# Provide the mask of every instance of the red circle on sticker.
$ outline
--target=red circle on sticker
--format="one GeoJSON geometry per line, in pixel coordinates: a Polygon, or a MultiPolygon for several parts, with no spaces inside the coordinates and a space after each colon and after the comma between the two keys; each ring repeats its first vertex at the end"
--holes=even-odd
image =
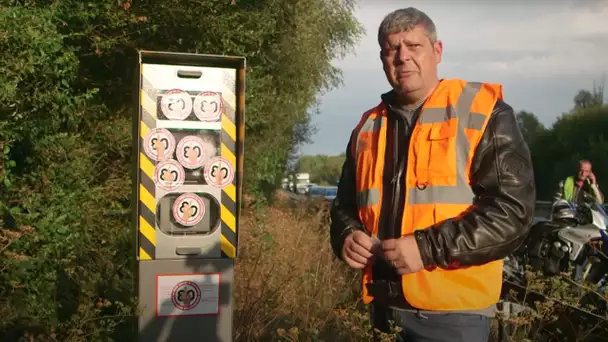
{"type": "Polygon", "coordinates": [[[205,205],[201,197],[193,193],[184,193],[176,199],[173,205],[172,211],[174,219],[180,224],[184,226],[193,226],[199,223],[205,215],[205,205]]]}
{"type": "Polygon", "coordinates": [[[179,187],[184,184],[185,178],[185,172],[182,166],[176,160],[171,159],[160,162],[156,165],[154,172],[154,180],[157,185],[163,189],[169,191],[173,190],[179,187]]]}
{"type": "Polygon", "coordinates": [[[175,149],[175,139],[173,135],[167,130],[163,128],[154,128],[149,131],[144,138],[144,151],[149,157],[155,161],[162,161],[171,158],[175,149]]]}
{"type": "Polygon", "coordinates": [[[172,290],[171,297],[172,302],[175,307],[183,311],[187,311],[195,307],[200,303],[201,299],[201,291],[199,286],[195,283],[191,281],[182,281],[177,284],[172,290]]]}
{"type": "Polygon", "coordinates": [[[210,160],[206,163],[204,177],[207,183],[211,185],[216,187],[223,188],[232,183],[234,176],[234,168],[228,160],[222,157],[215,157],[210,160]]]}
{"type": "Polygon", "coordinates": [[[193,106],[193,110],[198,119],[202,121],[210,122],[214,122],[219,120],[223,111],[223,99],[220,93],[216,92],[209,91],[205,91],[200,93],[195,97],[193,106]]]}
{"type": "Polygon", "coordinates": [[[185,91],[178,89],[173,89],[168,91],[162,95],[160,105],[162,113],[170,120],[183,120],[187,118],[191,113],[193,108],[193,104],[191,95],[185,91]]]}
{"type": "Polygon", "coordinates": [[[179,142],[176,149],[176,155],[177,159],[185,168],[192,169],[196,169],[202,167],[204,163],[205,158],[205,154],[204,141],[200,137],[194,136],[187,136],[182,139],[179,142]]]}

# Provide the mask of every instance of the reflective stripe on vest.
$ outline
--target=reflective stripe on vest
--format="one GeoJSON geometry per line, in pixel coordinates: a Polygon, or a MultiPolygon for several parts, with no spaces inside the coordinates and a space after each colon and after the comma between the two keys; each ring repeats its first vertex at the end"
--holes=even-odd
{"type": "MultiPolygon", "coordinates": [[[[425,229],[437,223],[460,215],[472,205],[474,196],[470,184],[469,173],[473,156],[497,100],[502,98],[502,86],[493,84],[469,83],[461,80],[442,80],[424,104],[412,133],[407,162],[404,213],[401,225],[401,236],[410,234],[419,229],[425,229]]],[[[485,308],[497,302],[502,287],[502,261],[496,261],[480,266],[462,268],[425,270],[402,277],[403,293],[408,302],[415,307],[426,310],[473,310],[485,308]]],[[[386,129],[386,106],[382,103],[365,114],[353,134],[352,151],[355,157],[357,170],[356,177],[358,211],[361,220],[372,235],[377,236],[381,205],[387,134],[386,129]]],[[[368,303],[373,299],[368,295],[364,284],[371,281],[371,268],[367,267],[363,276],[363,302],[368,303]]]]}
{"type": "Polygon", "coordinates": [[[568,201],[572,201],[574,194],[575,188],[575,184],[574,177],[570,176],[566,178],[566,179],[563,186],[563,195],[564,199],[568,201]]]}

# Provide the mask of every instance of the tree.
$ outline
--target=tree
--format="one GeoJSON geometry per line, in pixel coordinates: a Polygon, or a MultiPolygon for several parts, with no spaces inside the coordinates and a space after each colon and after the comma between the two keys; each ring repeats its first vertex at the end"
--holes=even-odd
{"type": "Polygon", "coordinates": [[[529,146],[533,145],[536,138],[546,130],[543,124],[539,122],[538,118],[532,113],[525,111],[521,111],[516,114],[516,119],[520,130],[525,140],[529,146]]]}
{"type": "Polygon", "coordinates": [[[133,311],[128,311],[134,285],[134,252],[131,216],[131,167],[134,163],[131,147],[131,126],[137,49],[243,56],[247,58],[247,93],[245,159],[245,192],[261,197],[277,187],[276,181],[294,145],[305,138],[312,107],[320,92],[340,84],[340,72],[330,63],[349,51],[363,30],[352,14],[354,2],[335,0],[286,1],[272,0],[241,0],[234,4],[224,0],[143,0],[55,1],[25,0],[0,3],[0,166],[0,284],[0,340],[15,341],[21,336],[7,335],[9,331],[22,331],[22,324],[48,331],[53,328],[57,340],[83,341],[134,340],[130,325],[120,326],[133,311]],[[94,298],[108,298],[111,303],[101,309],[94,298]],[[21,236],[5,247],[5,236],[21,236]],[[118,338],[113,335],[122,326],[127,331],[118,338]]]}
{"type": "Polygon", "coordinates": [[[595,81],[594,83],[592,91],[584,90],[580,90],[574,98],[574,111],[578,110],[597,107],[604,105],[604,80],[602,83],[596,86],[595,81]]]}
{"type": "Polygon", "coordinates": [[[339,180],[345,159],[345,153],[337,156],[319,155],[308,155],[300,157],[296,166],[296,171],[299,172],[310,173],[310,182],[322,185],[336,185],[339,180]]]}
{"type": "Polygon", "coordinates": [[[593,92],[582,90],[577,93],[573,100],[578,107],[558,118],[551,128],[543,131],[535,137],[531,149],[535,172],[538,199],[549,200],[555,192],[558,182],[576,172],[577,162],[581,159],[590,159],[593,164],[593,170],[598,178],[598,182],[602,183],[601,179],[608,177],[605,173],[608,169],[608,157],[604,154],[608,147],[608,137],[606,133],[608,129],[608,106],[600,104],[599,95],[600,91],[596,88],[593,92]],[[581,94],[592,94],[593,96],[583,95],[581,94]]]}
{"type": "Polygon", "coordinates": [[[593,93],[589,91],[585,90],[580,90],[578,94],[574,97],[574,109],[577,110],[591,108],[595,107],[599,105],[603,104],[603,100],[598,93],[593,93]]]}

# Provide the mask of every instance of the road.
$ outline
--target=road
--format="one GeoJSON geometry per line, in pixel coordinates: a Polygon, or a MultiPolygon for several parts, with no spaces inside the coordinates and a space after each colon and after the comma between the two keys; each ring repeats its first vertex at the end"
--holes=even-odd
{"type": "MultiPolygon", "coordinates": [[[[547,218],[550,211],[552,202],[548,201],[537,201],[535,208],[535,217],[538,219],[547,218]]],[[[310,198],[306,195],[298,194],[284,190],[282,190],[289,198],[295,201],[302,202],[310,198]]],[[[604,205],[604,207],[608,210],[608,205],[604,205]]]]}

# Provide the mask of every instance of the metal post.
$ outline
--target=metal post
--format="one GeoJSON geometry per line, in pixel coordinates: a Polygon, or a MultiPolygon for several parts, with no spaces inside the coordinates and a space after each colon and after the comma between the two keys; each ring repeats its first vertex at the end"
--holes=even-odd
{"type": "Polygon", "coordinates": [[[234,277],[234,261],[237,255],[237,248],[243,166],[245,70],[245,58],[234,57],[142,51],[139,54],[138,112],[134,119],[134,151],[137,162],[134,172],[135,226],[137,243],[139,316],[138,323],[138,340],[143,342],[172,341],[232,341],[232,289],[234,277]]]}
{"type": "Polygon", "coordinates": [[[497,311],[502,314],[497,315],[498,328],[497,341],[500,342],[507,342],[508,340],[506,322],[505,324],[506,315],[507,311],[505,307],[505,303],[503,301],[499,301],[496,306],[497,307],[497,311]]]}

